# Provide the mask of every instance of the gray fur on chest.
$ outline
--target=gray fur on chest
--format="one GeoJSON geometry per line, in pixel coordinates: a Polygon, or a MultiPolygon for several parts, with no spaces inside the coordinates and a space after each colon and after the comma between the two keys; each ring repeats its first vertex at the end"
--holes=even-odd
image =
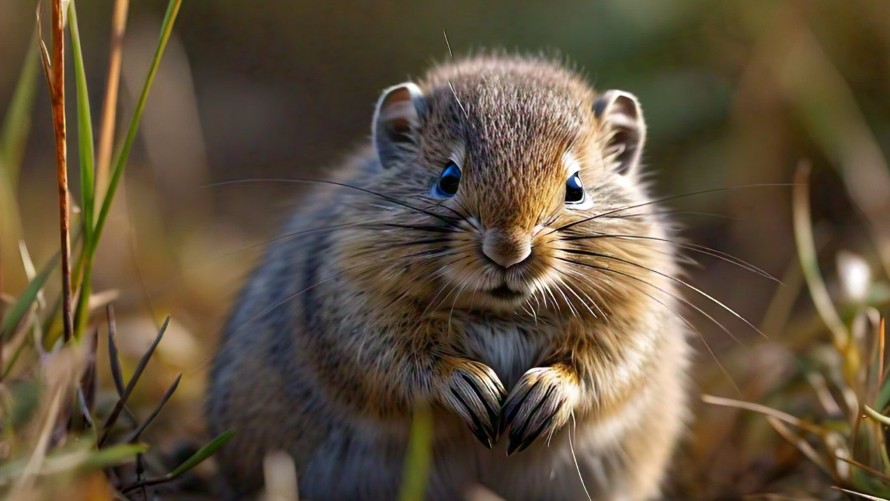
{"type": "Polygon", "coordinates": [[[552,326],[531,326],[507,320],[487,319],[481,321],[462,322],[463,336],[463,348],[467,357],[480,361],[490,366],[498,375],[502,382],[509,390],[525,372],[540,363],[543,356],[542,350],[551,334],[552,326]]]}

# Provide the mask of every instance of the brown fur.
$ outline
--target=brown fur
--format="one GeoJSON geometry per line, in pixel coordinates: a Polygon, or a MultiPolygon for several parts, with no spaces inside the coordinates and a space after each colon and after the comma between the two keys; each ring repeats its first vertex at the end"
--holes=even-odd
{"type": "Polygon", "coordinates": [[[583,480],[593,499],[655,499],[686,414],[685,377],[689,353],[673,280],[678,271],[668,223],[654,213],[636,164],[646,131],[635,99],[625,94],[598,94],[574,73],[552,60],[512,56],[481,56],[436,67],[418,84],[423,102],[413,102],[407,86],[381,99],[374,136],[383,166],[372,148],[362,151],[340,176],[358,189],[327,186],[294,216],[286,231],[326,228],[276,241],[237,302],[212,369],[207,414],[212,431],[235,429],[238,435],[221,453],[220,462],[234,493],[248,495],[262,486],[261,461],[266,452],[283,449],[295,457],[302,495],[309,499],[392,499],[398,491],[412,409],[420,401],[435,404],[434,464],[427,495],[433,499],[459,499],[477,483],[508,499],[584,499],[583,480]],[[565,205],[567,162],[577,164],[590,201],[582,210],[565,205]],[[430,192],[447,162],[456,160],[463,173],[454,198],[434,198],[430,192]],[[532,254],[518,265],[503,268],[491,259],[520,260],[529,242],[532,254]],[[501,286],[521,295],[507,299],[492,292],[501,286]]]}

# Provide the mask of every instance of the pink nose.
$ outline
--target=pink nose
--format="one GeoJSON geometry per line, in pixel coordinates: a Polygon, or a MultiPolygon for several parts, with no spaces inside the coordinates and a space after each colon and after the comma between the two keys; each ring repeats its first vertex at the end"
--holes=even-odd
{"type": "Polygon", "coordinates": [[[482,250],[485,255],[494,262],[505,268],[509,268],[526,260],[531,253],[531,237],[520,232],[508,233],[496,230],[489,230],[486,234],[483,241],[482,250]]]}

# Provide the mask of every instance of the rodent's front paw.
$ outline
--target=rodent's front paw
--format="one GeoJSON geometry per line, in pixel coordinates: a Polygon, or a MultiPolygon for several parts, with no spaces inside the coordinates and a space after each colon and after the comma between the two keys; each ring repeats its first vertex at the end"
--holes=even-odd
{"type": "Polygon", "coordinates": [[[443,383],[439,390],[439,401],[465,420],[477,438],[490,450],[496,440],[498,420],[506,391],[495,372],[483,363],[456,357],[447,357],[442,360],[443,366],[443,383]]]}
{"type": "Polygon", "coordinates": [[[503,409],[500,432],[510,428],[508,451],[508,455],[525,449],[541,435],[549,437],[568,421],[580,390],[575,373],[567,365],[557,364],[550,367],[533,368],[526,372],[509,394],[503,409]]]}

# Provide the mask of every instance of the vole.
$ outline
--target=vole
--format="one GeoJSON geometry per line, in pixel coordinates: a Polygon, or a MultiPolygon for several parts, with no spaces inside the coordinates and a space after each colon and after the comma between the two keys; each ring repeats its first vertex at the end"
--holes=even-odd
{"type": "Polygon", "coordinates": [[[677,297],[678,266],[671,225],[654,207],[640,171],[646,128],[638,99],[624,91],[597,92],[564,63],[541,57],[487,53],[434,66],[424,78],[385,89],[374,110],[371,143],[302,206],[285,226],[286,237],[275,240],[236,302],[212,365],[206,410],[211,432],[236,431],[218,458],[235,497],[256,493],[262,486],[262,460],[268,452],[283,450],[294,457],[301,496],[307,499],[394,499],[399,493],[412,415],[419,404],[431,407],[434,419],[433,460],[426,493],[429,499],[462,499],[478,485],[508,500],[577,499],[640,500],[657,498],[674,447],[685,426],[687,373],[690,351],[677,297]]]}

